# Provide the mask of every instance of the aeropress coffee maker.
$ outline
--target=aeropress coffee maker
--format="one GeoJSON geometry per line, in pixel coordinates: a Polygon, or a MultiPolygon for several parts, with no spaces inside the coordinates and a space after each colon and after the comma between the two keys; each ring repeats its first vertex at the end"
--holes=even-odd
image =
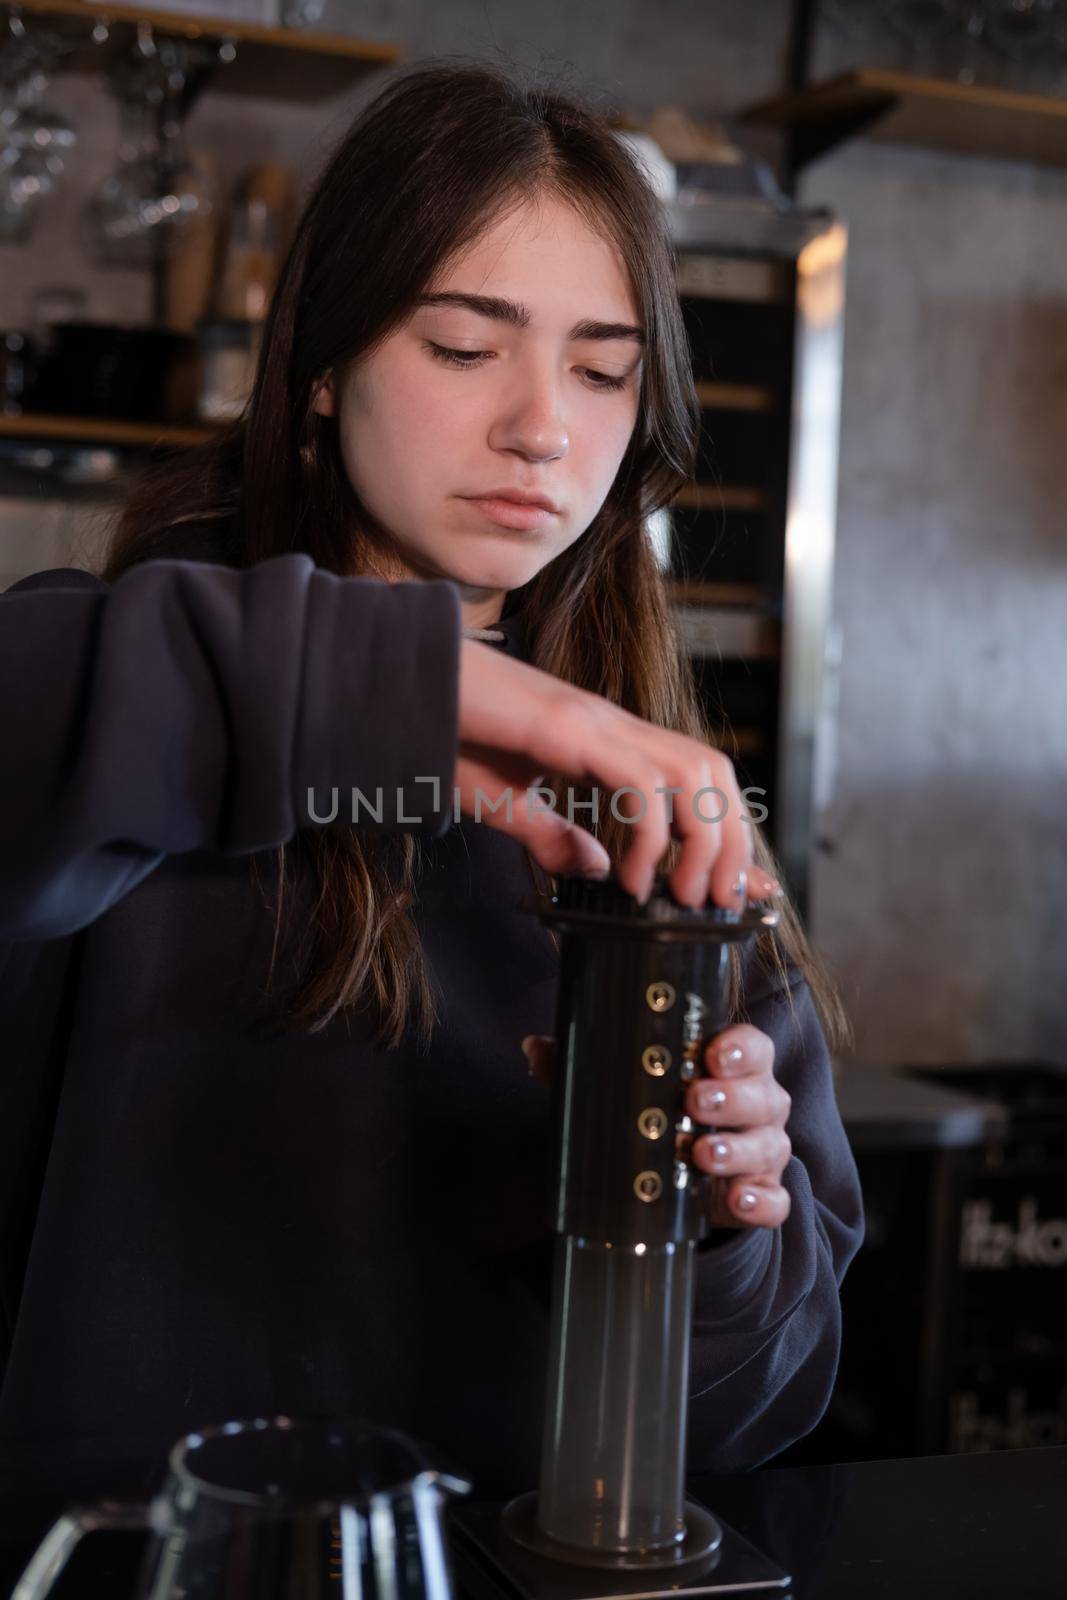
{"type": "Polygon", "coordinates": [[[555,1147],[548,1220],[556,1236],[540,1487],[503,1505],[483,1502],[451,1508],[450,1542],[461,1589],[474,1600],[601,1600],[624,1595],[713,1594],[787,1588],[790,1579],[738,1534],[684,1494],[690,1338],[697,1243],[710,1231],[710,1178],[688,1159],[701,1128],[684,1111],[687,1084],[702,1073],[705,1046],[727,1025],[728,947],[779,923],[776,910],[680,906],[661,874],[643,906],[613,878],[559,877],[554,895],[525,896],[520,905],[560,932],[554,1092],[555,1147]]]}

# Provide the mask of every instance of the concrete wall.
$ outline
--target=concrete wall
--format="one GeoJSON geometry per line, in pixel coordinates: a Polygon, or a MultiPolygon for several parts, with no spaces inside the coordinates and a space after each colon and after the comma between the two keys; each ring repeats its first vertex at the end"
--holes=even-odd
{"type": "MultiPolygon", "coordinates": [[[[816,940],[841,976],[857,1033],[856,1058],[919,1062],[1067,1057],[1067,761],[1067,171],[855,141],[813,165],[801,184],[801,199],[833,206],[850,229],[835,607],[843,632],[836,791],[820,830],[834,851],[814,863],[812,922],[816,940]]],[[[815,76],[845,63],[823,59],[815,76]]]]}

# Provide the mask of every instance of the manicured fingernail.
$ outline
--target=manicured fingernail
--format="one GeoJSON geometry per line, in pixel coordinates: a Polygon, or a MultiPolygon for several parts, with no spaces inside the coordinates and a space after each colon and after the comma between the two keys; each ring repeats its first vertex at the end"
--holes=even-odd
{"type": "Polygon", "coordinates": [[[739,871],[737,878],[731,887],[731,893],[743,900],[746,898],[747,884],[747,872],[743,869],[739,871]]]}
{"type": "Polygon", "coordinates": [[[730,1152],[730,1147],[725,1141],[719,1141],[713,1144],[711,1151],[712,1165],[717,1166],[724,1165],[728,1159],[730,1152]]]}
{"type": "Polygon", "coordinates": [[[769,895],[778,896],[784,895],[785,891],[779,880],[775,879],[769,882],[764,892],[764,897],[769,895]]]}
{"type": "Polygon", "coordinates": [[[738,1207],[743,1210],[750,1211],[755,1208],[758,1202],[758,1197],[753,1191],[744,1191],[741,1195],[738,1201],[738,1207]]]}
{"type": "Polygon", "coordinates": [[[717,1059],[721,1070],[728,1076],[738,1072],[743,1061],[743,1050],[739,1047],[728,1047],[719,1051],[717,1059]]]}
{"type": "Polygon", "coordinates": [[[703,1112],[718,1110],[726,1103],[727,1096],[724,1090],[718,1089],[713,1090],[709,1087],[701,1087],[698,1091],[698,1102],[703,1112]]]}

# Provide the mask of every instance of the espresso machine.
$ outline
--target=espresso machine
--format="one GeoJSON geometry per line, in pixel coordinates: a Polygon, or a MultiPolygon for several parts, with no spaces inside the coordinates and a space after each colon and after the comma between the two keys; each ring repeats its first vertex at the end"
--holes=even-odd
{"type": "Polygon", "coordinates": [[[787,1589],[790,1579],[750,1544],[685,1493],[688,1378],[696,1246],[710,1229],[710,1178],[689,1161],[690,1146],[702,1130],[684,1111],[686,1088],[702,1072],[705,1046],[725,1026],[729,947],[779,923],[776,910],[680,906],[661,874],[643,906],[614,879],[559,878],[555,894],[528,896],[520,903],[561,935],[554,1094],[554,1161],[547,1217],[555,1236],[548,1367],[539,1488],[504,1504],[468,1503],[451,1510],[450,1537],[460,1590],[475,1600],[602,1600],[621,1595],[719,1594],[787,1589]]]}

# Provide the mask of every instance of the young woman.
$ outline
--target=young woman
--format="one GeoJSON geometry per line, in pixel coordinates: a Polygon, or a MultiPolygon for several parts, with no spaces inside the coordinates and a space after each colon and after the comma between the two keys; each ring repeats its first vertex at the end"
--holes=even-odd
{"type": "MultiPolygon", "coordinates": [[[[34,575],[0,597],[3,742],[13,766],[0,842],[0,1265],[9,1349],[0,1401],[0,1441],[11,1478],[59,1493],[145,1492],[173,1438],[195,1426],[258,1413],[358,1415],[408,1429],[499,1495],[537,1482],[551,1254],[543,1208],[550,1144],[548,1089],[524,1064],[553,1033],[558,946],[516,900],[555,873],[610,869],[642,900],[658,867],[686,904],[776,897],[773,859],[702,723],[644,524],[692,474],[699,417],[661,211],[627,149],[589,108],[493,69],[448,61],[403,72],[358,116],[310,198],[280,280],[247,415],[224,439],[153,471],[128,499],[102,575],[67,569],[34,575]],[[533,784],[559,801],[555,811],[522,803],[533,784]]],[[[690,1111],[710,1129],[693,1158],[714,1175],[714,1230],[701,1248],[692,1358],[691,1467],[751,1468],[808,1431],[823,1413],[837,1365],[840,1279],[862,1235],[859,1187],[833,1098],[828,1046],[840,1036],[841,1010],[781,892],[782,928],[733,960],[731,1025],[708,1049],[709,1083],[690,1089],[690,1111]]]]}

